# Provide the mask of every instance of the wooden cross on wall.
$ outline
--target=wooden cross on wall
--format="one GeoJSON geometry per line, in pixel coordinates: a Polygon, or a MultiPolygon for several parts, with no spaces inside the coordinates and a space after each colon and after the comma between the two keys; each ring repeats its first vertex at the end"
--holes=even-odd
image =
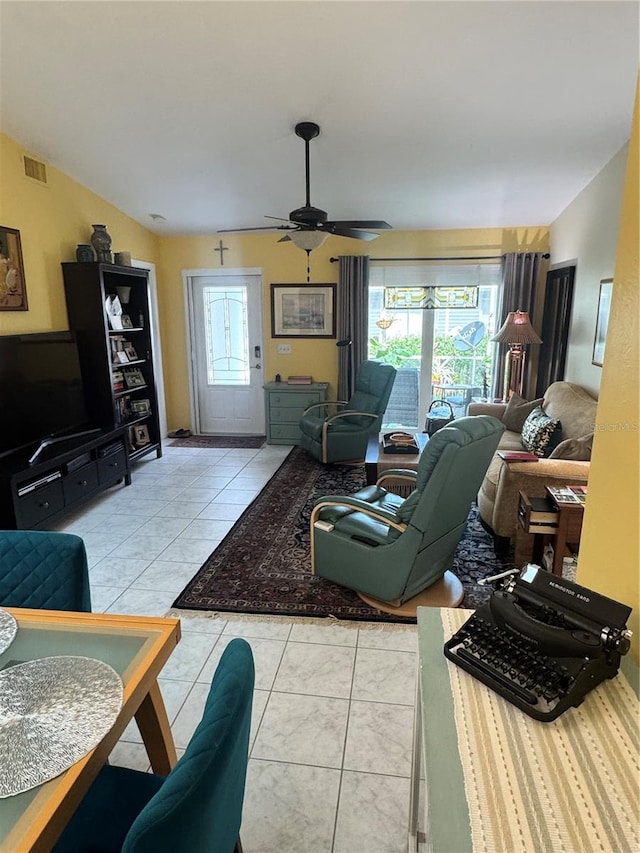
{"type": "Polygon", "coordinates": [[[224,247],[223,245],[223,241],[221,239],[217,248],[214,248],[214,251],[220,253],[220,265],[223,266],[224,264],[224,258],[223,253],[228,250],[228,247],[224,247]]]}

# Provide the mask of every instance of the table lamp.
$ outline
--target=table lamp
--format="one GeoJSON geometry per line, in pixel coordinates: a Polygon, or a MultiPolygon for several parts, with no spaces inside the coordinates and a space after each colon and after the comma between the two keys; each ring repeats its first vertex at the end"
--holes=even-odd
{"type": "Polygon", "coordinates": [[[528,313],[518,310],[509,313],[503,325],[491,340],[500,343],[509,345],[505,358],[503,400],[507,401],[512,393],[516,392],[522,396],[524,379],[526,356],[525,345],[532,344],[539,344],[543,342],[531,325],[528,313]]]}

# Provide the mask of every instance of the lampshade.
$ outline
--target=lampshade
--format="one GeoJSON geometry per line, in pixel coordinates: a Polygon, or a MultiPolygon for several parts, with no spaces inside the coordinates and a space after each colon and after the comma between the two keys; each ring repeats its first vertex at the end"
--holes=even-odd
{"type": "Polygon", "coordinates": [[[519,311],[510,312],[501,328],[491,340],[495,342],[506,344],[538,344],[542,343],[541,338],[537,335],[530,322],[528,312],[519,311]]]}
{"type": "Polygon", "coordinates": [[[289,237],[295,246],[306,251],[311,251],[321,246],[325,241],[328,235],[320,231],[303,229],[303,230],[294,231],[290,232],[289,237]]]}

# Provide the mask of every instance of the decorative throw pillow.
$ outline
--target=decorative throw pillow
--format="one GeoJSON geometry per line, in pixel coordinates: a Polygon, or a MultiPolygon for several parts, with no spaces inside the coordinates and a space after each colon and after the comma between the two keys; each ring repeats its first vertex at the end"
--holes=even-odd
{"type": "Polygon", "coordinates": [[[561,440],[561,424],[559,420],[550,417],[545,414],[541,406],[537,406],[529,415],[522,426],[521,442],[524,449],[540,457],[548,457],[561,440]]]}
{"type": "Polygon", "coordinates": [[[515,432],[520,433],[525,422],[530,413],[542,404],[542,398],[532,401],[527,401],[515,392],[509,400],[505,411],[502,417],[502,421],[506,429],[515,432]]]}
{"type": "Polygon", "coordinates": [[[589,461],[591,456],[593,437],[593,433],[574,439],[567,439],[559,443],[550,455],[550,458],[558,458],[582,461],[589,461]]]}

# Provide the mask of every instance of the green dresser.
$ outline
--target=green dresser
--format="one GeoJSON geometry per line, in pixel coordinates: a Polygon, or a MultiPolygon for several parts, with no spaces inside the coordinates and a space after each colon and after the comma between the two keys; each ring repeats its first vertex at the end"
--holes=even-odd
{"type": "Polygon", "coordinates": [[[308,385],[289,385],[285,382],[269,382],[264,385],[266,410],[267,434],[267,444],[286,444],[291,445],[298,444],[300,439],[299,421],[305,409],[313,404],[326,402],[329,383],[315,383],[308,385]]]}

